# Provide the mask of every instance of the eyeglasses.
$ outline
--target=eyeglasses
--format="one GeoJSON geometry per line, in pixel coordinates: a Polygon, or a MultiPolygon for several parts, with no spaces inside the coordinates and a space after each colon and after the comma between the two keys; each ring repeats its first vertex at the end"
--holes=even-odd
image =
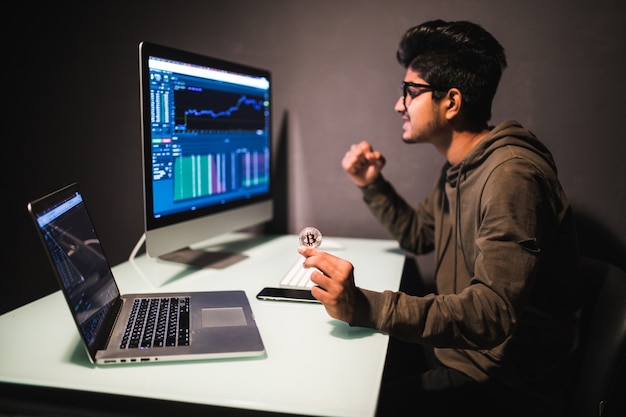
{"type": "Polygon", "coordinates": [[[403,103],[406,108],[406,98],[408,94],[412,100],[419,96],[421,94],[425,92],[432,91],[438,91],[430,85],[410,82],[406,81],[401,83],[402,91],[403,103]],[[410,87],[418,89],[418,90],[411,89],[410,87]]]}

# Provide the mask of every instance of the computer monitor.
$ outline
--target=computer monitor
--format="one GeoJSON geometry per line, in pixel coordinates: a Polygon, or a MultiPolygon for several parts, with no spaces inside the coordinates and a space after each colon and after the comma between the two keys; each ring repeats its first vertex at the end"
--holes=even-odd
{"type": "Polygon", "coordinates": [[[213,237],[258,225],[273,219],[273,194],[271,173],[272,153],[272,127],[271,75],[268,70],[142,41],[139,45],[140,71],[143,179],[146,255],[196,265],[223,260],[224,254],[192,249],[193,245],[213,237]]]}

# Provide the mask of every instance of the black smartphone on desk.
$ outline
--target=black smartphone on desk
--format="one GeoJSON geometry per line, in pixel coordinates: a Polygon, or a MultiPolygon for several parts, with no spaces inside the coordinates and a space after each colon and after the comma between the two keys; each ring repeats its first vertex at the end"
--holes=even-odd
{"type": "Polygon", "coordinates": [[[279,287],[266,287],[259,292],[255,298],[263,300],[288,301],[308,302],[319,303],[319,301],[312,296],[310,290],[306,289],[278,288],[279,287]]]}

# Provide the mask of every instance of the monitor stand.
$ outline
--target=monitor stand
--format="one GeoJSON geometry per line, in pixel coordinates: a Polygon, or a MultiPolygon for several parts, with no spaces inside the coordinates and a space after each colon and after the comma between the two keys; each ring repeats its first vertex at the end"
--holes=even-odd
{"type": "Polygon", "coordinates": [[[181,263],[192,267],[201,269],[205,268],[214,269],[220,269],[225,268],[247,258],[247,255],[240,253],[225,251],[213,251],[198,249],[185,248],[163,255],[159,256],[159,259],[172,262],[181,263]]]}
{"type": "MultiPolygon", "coordinates": [[[[249,257],[243,253],[228,251],[213,250],[193,249],[188,247],[157,257],[164,261],[180,263],[195,268],[201,269],[205,268],[214,269],[220,269],[225,268],[249,257]]],[[[139,250],[145,242],[146,236],[144,232],[129,255],[129,261],[133,261],[139,250]]]]}

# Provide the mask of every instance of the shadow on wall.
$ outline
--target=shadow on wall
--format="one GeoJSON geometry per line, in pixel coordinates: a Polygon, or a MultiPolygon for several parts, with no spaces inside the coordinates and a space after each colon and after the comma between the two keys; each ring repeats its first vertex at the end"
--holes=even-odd
{"type": "Polygon", "coordinates": [[[576,211],[575,215],[578,231],[580,251],[583,256],[591,257],[604,260],[613,264],[626,271],[626,236],[618,236],[601,223],[587,213],[576,211]]]}
{"type": "Polygon", "coordinates": [[[272,173],[274,192],[274,211],[273,220],[264,225],[262,232],[268,234],[284,234],[288,233],[288,215],[289,211],[288,202],[288,189],[289,185],[288,180],[288,157],[289,153],[288,142],[288,113],[285,111],[282,118],[276,144],[274,146],[274,153],[273,158],[274,164],[272,173]]]}

